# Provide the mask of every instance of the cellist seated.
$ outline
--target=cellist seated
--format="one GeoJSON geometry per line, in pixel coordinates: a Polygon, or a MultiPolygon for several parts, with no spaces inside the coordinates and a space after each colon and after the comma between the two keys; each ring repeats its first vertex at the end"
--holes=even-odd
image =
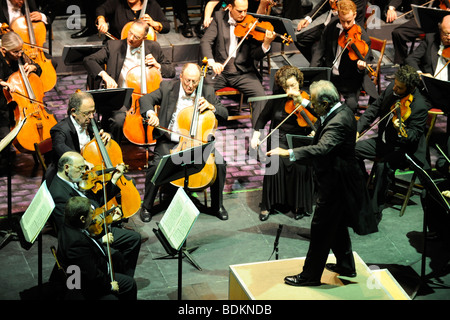
{"type": "MultiPolygon", "coordinates": [[[[148,32],[149,25],[140,20],[138,20],[131,25],[127,38],[122,40],[111,40],[107,42],[106,46],[97,52],[85,58],[83,62],[88,74],[88,87],[91,89],[98,89],[102,80],[107,89],[114,88],[122,88],[127,87],[127,74],[133,67],[141,65],[140,47],[143,41],[145,48],[145,63],[147,68],[154,68],[160,72],[163,78],[173,78],[175,75],[175,69],[173,65],[164,55],[159,43],[154,41],[144,40],[145,36],[148,32]],[[105,65],[107,71],[103,70],[105,65]]],[[[123,136],[123,125],[127,111],[125,105],[122,108],[109,114],[104,114],[102,126],[111,133],[114,140],[120,144],[123,136]]]]}
{"type": "MultiPolygon", "coordinates": [[[[40,66],[34,63],[22,51],[23,41],[17,33],[11,31],[3,35],[1,42],[0,69],[0,85],[13,93],[16,89],[13,83],[8,83],[8,80],[11,75],[19,70],[18,60],[22,59],[25,71],[27,75],[32,72],[36,73],[38,75],[42,74],[40,66]]],[[[13,108],[9,104],[3,90],[0,93],[0,140],[4,138],[9,132],[14,123],[10,123],[10,119],[14,117],[10,113],[13,108]]],[[[7,154],[10,150],[6,147],[0,154],[0,174],[6,173],[10,168],[7,167],[7,154]]]]}
{"type": "MultiPolygon", "coordinates": [[[[193,63],[189,63],[184,65],[181,72],[180,79],[168,81],[163,81],[160,88],[140,98],[141,113],[142,117],[149,120],[148,124],[155,127],[153,131],[153,138],[157,140],[154,150],[154,158],[150,161],[146,175],[144,199],[140,214],[141,218],[144,222],[150,222],[151,216],[156,213],[154,209],[154,202],[158,189],[151,181],[161,158],[169,153],[178,143],[180,130],[177,117],[180,112],[185,108],[193,106],[197,88],[201,79],[201,70],[199,66],[193,63]],[[155,114],[154,107],[160,105],[158,115],[155,114]],[[161,131],[158,127],[163,128],[167,128],[170,132],[161,131]]],[[[225,183],[226,173],[226,166],[223,158],[216,149],[215,154],[215,161],[217,169],[217,177],[211,186],[211,208],[198,208],[203,212],[209,212],[222,220],[228,220],[228,214],[226,210],[223,206],[223,191],[225,183]]],[[[220,102],[216,96],[213,88],[204,84],[203,89],[202,96],[199,100],[199,112],[211,110],[216,117],[226,121],[228,115],[228,111],[220,102]]]]}

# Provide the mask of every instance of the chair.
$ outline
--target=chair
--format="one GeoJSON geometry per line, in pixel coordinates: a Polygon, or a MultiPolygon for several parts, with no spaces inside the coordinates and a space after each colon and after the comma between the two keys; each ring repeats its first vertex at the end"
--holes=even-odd
{"type": "Polygon", "coordinates": [[[35,151],[38,160],[42,167],[44,175],[43,175],[44,177],[48,167],[47,163],[48,163],[45,158],[47,154],[49,154],[52,150],[52,138],[48,138],[38,143],[34,143],[35,151]]]}
{"type": "Polygon", "coordinates": [[[378,93],[381,93],[380,76],[381,70],[381,66],[385,51],[387,40],[382,40],[374,37],[370,37],[371,43],[371,49],[377,51],[380,53],[375,70],[374,70],[376,74],[373,79],[373,83],[377,86],[378,93]]]}
{"type": "MultiPolygon", "coordinates": [[[[242,93],[238,90],[234,88],[230,87],[226,87],[216,91],[216,95],[219,96],[223,96],[240,95],[239,110],[239,112],[242,112],[243,108],[243,106],[244,94],[242,93]]],[[[250,110],[250,114],[244,115],[239,115],[229,116],[227,120],[247,119],[247,118],[251,119],[252,117],[251,111],[250,110]]]]}

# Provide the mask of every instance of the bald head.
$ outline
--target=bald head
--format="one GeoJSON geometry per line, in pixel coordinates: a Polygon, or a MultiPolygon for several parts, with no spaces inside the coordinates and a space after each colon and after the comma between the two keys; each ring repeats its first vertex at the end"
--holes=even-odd
{"type": "Polygon", "coordinates": [[[448,15],[444,17],[439,25],[439,28],[441,41],[444,46],[450,46],[450,15],[448,15]]]}

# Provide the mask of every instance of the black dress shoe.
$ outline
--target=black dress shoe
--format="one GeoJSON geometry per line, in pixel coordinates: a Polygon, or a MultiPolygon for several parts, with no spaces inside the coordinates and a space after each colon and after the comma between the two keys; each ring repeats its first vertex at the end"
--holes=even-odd
{"type": "Polygon", "coordinates": [[[285,283],[292,286],[320,286],[322,282],[318,281],[310,280],[303,277],[299,274],[298,275],[288,276],[284,278],[285,283]]]}
{"type": "Polygon", "coordinates": [[[325,266],[329,271],[337,273],[341,276],[347,277],[351,277],[352,278],[357,276],[356,271],[341,267],[333,263],[327,263],[325,266]]]}
{"type": "Polygon", "coordinates": [[[224,220],[228,220],[228,213],[226,209],[222,206],[221,206],[217,212],[216,215],[219,219],[224,220]]]}
{"type": "Polygon", "coordinates": [[[182,35],[187,38],[192,38],[193,36],[193,31],[191,26],[190,23],[187,23],[183,25],[181,29],[182,35]]]}
{"type": "Polygon", "coordinates": [[[301,209],[297,209],[294,215],[294,219],[296,220],[300,220],[301,219],[305,216],[305,212],[301,209]]]}
{"type": "Polygon", "coordinates": [[[79,38],[86,37],[90,36],[98,32],[97,30],[89,28],[90,27],[84,27],[84,28],[77,32],[71,35],[70,37],[73,39],[79,38]]]}
{"type": "Polygon", "coordinates": [[[140,217],[143,222],[150,222],[151,220],[151,215],[150,210],[149,212],[146,208],[142,207],[141,206],[140,213],[140,217]]]}
{"type": "Polygon", "coordinates": [[[265,212],[264,214],[262,210],[259,215],[259,220],[261,221],[265,221],[269,219],[269,212],[266,210],[263,211],[265,212]]]}

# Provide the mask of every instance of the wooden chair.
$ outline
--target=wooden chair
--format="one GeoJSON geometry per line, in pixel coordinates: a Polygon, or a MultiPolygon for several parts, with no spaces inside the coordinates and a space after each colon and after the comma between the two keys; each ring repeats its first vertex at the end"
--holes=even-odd
{"type": "MultiPolygon", "coordinates": [[[[219,96],[223,96],[240,95],[239,109],[239,113],[241,113],[243,109],[244,94],[242,93],[238,90],[234,88],[230,87],[226,87],[216,91],[216,95],[219,96]]],[[[232,120],[252,118],[252,115],[250,110],[250,114],[239,115],[229,116],[227,120],[232,120]]]]}
{"type": "Polygon", "coordinates": [[[45,157],[47,157],[45,155],[50,153],[52,150],[52,138],[48,138],[38,143],[34,144],[36,156],[38,160],[42,167],[44,175],[43,175],[44,177],[48,167],[47,163],[50,161],[46,161],[45,157]]]}
{"type": "Polygon", "coordinates": [[[373,83],[377,86],[378,92],[379,93],[381,93],[380,76],[381,70],[382,61],[384,56],[387,40],[384,40],[373,37],[370,37],[371,43],[371,49],[379,52],[379,57],[376,65],[375,72],[376,73],[372,80],[373,80],[373,83]]]}

